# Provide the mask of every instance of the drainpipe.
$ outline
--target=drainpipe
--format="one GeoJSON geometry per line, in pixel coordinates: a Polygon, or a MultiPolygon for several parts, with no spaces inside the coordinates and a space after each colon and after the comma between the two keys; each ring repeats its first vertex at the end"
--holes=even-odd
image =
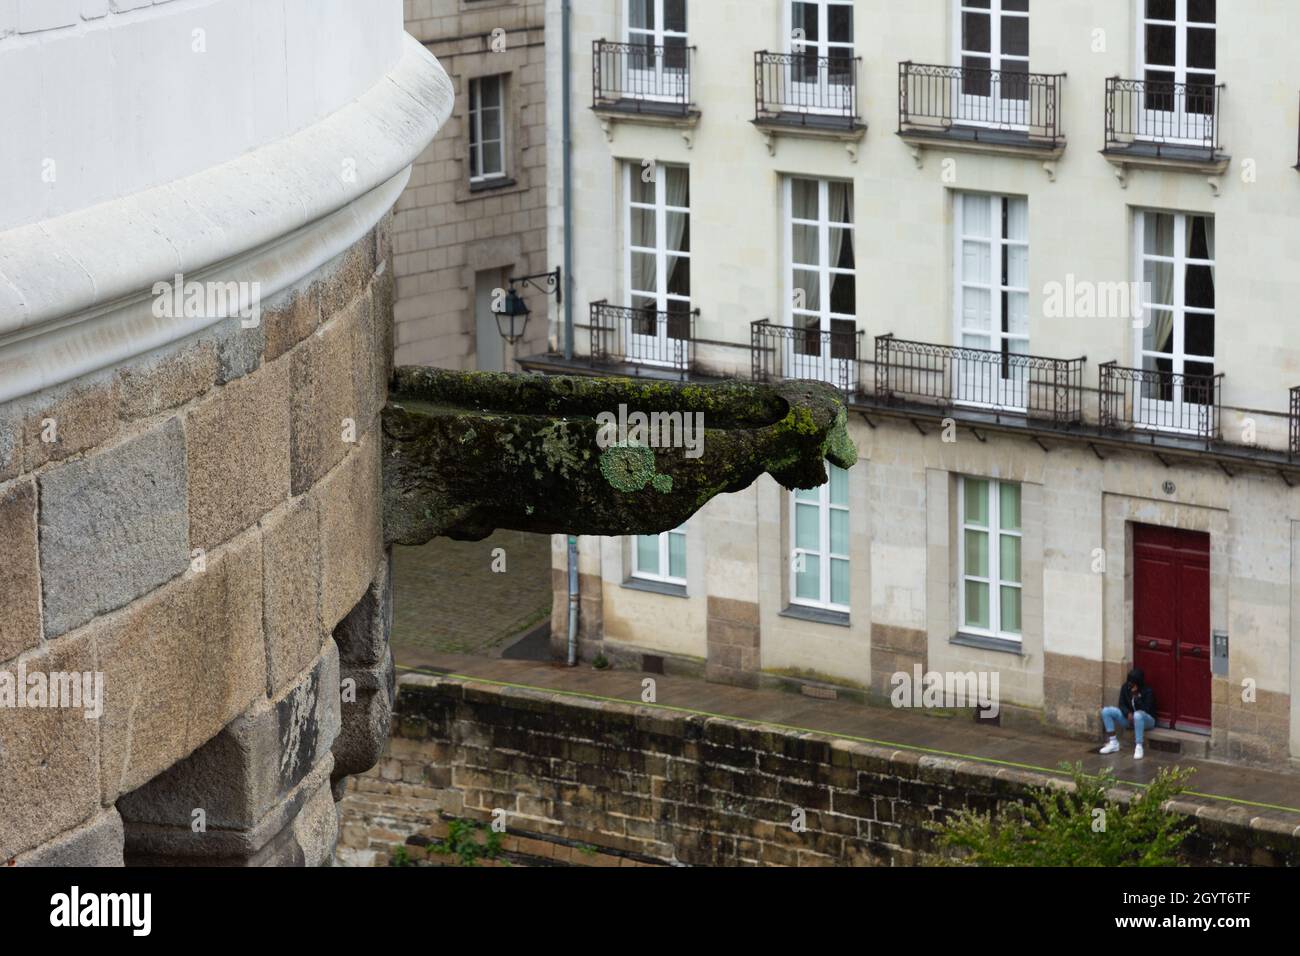
{"type": "Polygon", "coordinates": [[[573,264],[572,219],[573,207],[572,203],[571,80],[571,0],[562,0],[562,141],[563,163],[563,206],[564,310],[564,356],[566,361],[572,361],[574,356],[574,328],[572,302],[573,264]]]}
{"type": "Polygon", "coordinates": [[[572,667],[577,665],[577,646],[579,603],[578,552],[577,535],[569,535],[567,541],[568,573],[568,628],[567,665],[572,667]]]}
{"type": "MultiPolygon", "coordinates": [[[[571,0],[562,0],[562,113],[564,269],[564,354],[566,361],[572,361],[574,356],[574,329],[572,305],[573,261],[572,218],[571,66],[571,0]]],[[[576,666],[579,607],[578,546],[576,535],[569,535],[567,541],[568,581],[568,625],[567,664],[571,667],[576,666]]]]}

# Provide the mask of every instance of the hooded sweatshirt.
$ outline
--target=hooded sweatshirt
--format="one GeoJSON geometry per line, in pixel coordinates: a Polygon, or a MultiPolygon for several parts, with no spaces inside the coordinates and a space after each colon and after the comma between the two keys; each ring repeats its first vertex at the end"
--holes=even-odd
{"type": "Polygon", "coordinates": [[[1128,675],[1119,693],[1118,706],[1127,718],[1131,718],[1134,711],[1140,710],[1154,718],[1156,717],[1156,708],[1154,690],[1145,684],[1145,676],[1143,670],[1135,667],[1129,671],[1128,675]],[[1133,682],[1137,684],[1138,689],[1136,693],[1131,692],[1130,687],[1133,682]]]}

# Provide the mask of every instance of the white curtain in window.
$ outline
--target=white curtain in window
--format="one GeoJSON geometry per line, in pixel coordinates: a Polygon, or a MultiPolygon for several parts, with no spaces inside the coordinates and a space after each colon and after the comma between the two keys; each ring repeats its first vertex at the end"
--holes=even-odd
{"type": "Polygon", "coordinates": [[[634,290],[644,293],[654,293],[656,289],[655,280],[656,258],[652,253],[632,252],[632,281],[634,290]]]}
{"type": "MultiPolygon", "coordinates": [[[[1159,286],[1153,289],[1153,301],[1162,305],[1152,318],[1152,327],[1149,348],[1153,351],[1160,351],[1167,341],[1172,351],[1172,333],[1174,318],[1173,313],[1175,270],[1172,264],[1158,263],[1155,268],[1159,286]]],[[[1172,256],[1174,251],[1173,233],[1174,217],[1166,214],[1146,213],[1147,253],[1172,256]]],[[[1190,242],[1190,229],[1187,235],[1190,242]]]]}
{"type": "MultiPolygon", "coordinates": [[[[804,292],[804,307],[810,311],[821,311],[820,274],[816,267],[808,264],[819,264],[819,229],[815,226],[794,225],[792,229],[793,259],[795,266],[794,284],[804,292]]],[[[819,184],[815,181],[794,179],[791,183],[792,197],[792,216],[795,220],[820,221],[819,200],[819,184]]]]}
{"type": "MultiPolygon", "coordinates": [[[[850,183],[830,182],[828,186],[828,204],[827,219],[832,222],[849,222],[852,218],[852,213],[849,207],[850,199],[850,183]]],[[[838,267],[843,249],[843,244],[850,231],[846,229],[830,229],[830,249],[829,266],[838,267]]]]}
{"type": "Polygon", "coordinates": [[[1216,294],[1217,290],[1216,272],[1217,264],[1215,246],[1215,221],[1213,217],[1204,217],[1208,256],[1211,261],[1211,279],[1215,286],[1216,294]]]}
{"type": "MultiPolygon", "coordinates": [[[[657,187],[655,183],[644,184],[640,181],[641,171],[639,164],[629,164],[628,175],[630,230],[630,244],[640,249],[654,250],[657,246],[656,222],[657,214],[656,209],[632,207],[630,203],[634,201],[654,206],[657,187]]],[[[655,294],[657,290],[656,277],[656,253],[633,251],[630,255],[632,288],[642,293],[655,294]]]]}
{"type": "MultiPolygon", "coordinates": [[[[689,172],[683,168],[666,168],[666,206],[671,207],[686,208],[689,198],[689,172]]],[[[669,253],[682,251],[682,243],[687,223],[688,216],[684,214],[666,214],[666,249],[669,253]]],[[[679,257],[669,256],[667,260],[668,273],[665,277],[665,288],[669,287],[676,270],[682,261],[679,257]]]]}

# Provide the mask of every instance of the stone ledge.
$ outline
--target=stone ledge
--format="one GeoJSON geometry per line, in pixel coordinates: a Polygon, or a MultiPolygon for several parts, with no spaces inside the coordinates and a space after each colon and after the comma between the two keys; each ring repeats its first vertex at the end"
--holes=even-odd
{"type": "Polygon", "coordinates": [[[263,295],[271,298],[366,235],[393,204],[409,177],[409,168],[450,114],[453,102],[452,83],[433,57],[419,43],[406,36],[401,60],[365,94],[311,127],[182,180],[0,234],[0,339],[19,331],[35,334],[0,348],[0,403],[66,382],[183,339],[213,324],[213,318],[190,318],[160,324],[151,312],[151,287],[158,277],[183,273],[188,279],[260,281],[263,295]],[[349,180],[339,175],[337,156],[365,157],[349,180]],[[273,170],[291,170],[287,189],[284,175],[270,175],[273,170]],[[264,254],[275,243],[283,247],[275,257],[264,254]]]}
{"type": "Polygon", "coordinates": [[[247,829],[209,829],[203,833],[193,833],[188,825],[180,827],[127,823],[125,839],[125,858],[129,866],[183,864],[252,866],[275,865],[321,865],[328,862],[337,830],[335,805],[328,785],[334,758],[328,753],[294,789],[253,826],[247,829]],[[322,834],[323,829],[331,832],[327,837],[322,834]],[[321,853],[322,843],[329,847],[321,853]]]}

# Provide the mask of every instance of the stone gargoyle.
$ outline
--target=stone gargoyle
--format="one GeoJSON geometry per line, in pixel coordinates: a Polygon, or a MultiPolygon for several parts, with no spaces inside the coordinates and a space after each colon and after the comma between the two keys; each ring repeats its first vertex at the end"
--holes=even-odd
{"type": "Polygon", "coordinates": [[[396,368],[383,418],[384,524],[387,542],[418,546],[438,536],[479,541],[498,529],[592,535],[654,534],[676,528],[718,494],[741,491],[766,472],[788,489],[817,487],[827,481],[824,459],[847,469],[857,460],[839,392],[827,384],[804,381],[768,385],[733,382],[713,385],[683,384],[635,379],[564,377],[452,371],[419,367],[396,368]]]}

